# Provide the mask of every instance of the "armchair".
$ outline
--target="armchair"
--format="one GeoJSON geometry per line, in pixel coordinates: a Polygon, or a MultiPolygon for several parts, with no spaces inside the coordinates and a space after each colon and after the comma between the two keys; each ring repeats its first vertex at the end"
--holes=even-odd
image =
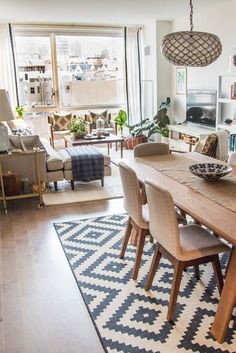
{"type": "Polygon", "coordinates": [[[50,130],[50,143],[53,148],[54,148],[55,140],[61,140],[65,134],[69,133],[69,127],[71,120],[76,116],[71,113],[64,114],[53,113],[53,114],[48,116],[48,122],[50,130]]]}

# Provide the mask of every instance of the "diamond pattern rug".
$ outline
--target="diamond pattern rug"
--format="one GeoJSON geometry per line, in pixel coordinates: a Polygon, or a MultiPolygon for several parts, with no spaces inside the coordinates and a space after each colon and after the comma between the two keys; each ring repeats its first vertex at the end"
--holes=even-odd
{"type": "MultiPolygon", "coordinates": [[[[135,248],[129,244],[124,260],[119,260],[119,252],[128,216],[122,214],[103,217],[91,218],[70,222],[59,223],[55,224],[55,228],[86,304],[99,335],[105,351],[111,353],[123,352],[128,353],[172,353],[176,352],[225,353],[236,353],[236,333],[233,329],[233,319],[230,324],[225,344],[219,345],[210,334],[210,330],[216,310],[218,301],[218,294],[211,264],[201,265],[201,280],[197,281],[194,277],[191,269],[184,273],[176,309],[175,326],[166,322],[166,317],[173,271],[172,267],[168,261],[162,258],[150,292],[145,292],[144,287],[154,248],[153,244],[146,242],[139,275],[138,281],[132,281],[131,276],[134,262],[135,248]]],[[[227,262],[227,255],[222,255],[221,260],[223,271],[227,262]]]]}

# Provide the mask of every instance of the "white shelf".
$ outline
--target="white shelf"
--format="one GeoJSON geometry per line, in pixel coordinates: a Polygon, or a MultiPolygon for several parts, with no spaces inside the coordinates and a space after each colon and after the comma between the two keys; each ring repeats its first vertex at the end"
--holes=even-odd
{"type": "Polygon", "coordinates": [[[232,134],[236,134],[236,125],[224,124],[218,124],[217,128],[220,129],[226,130],[230,132],[232,134]]]}
{"type": "Polygon", "coordinates": [[[235,104],[236,104],[236,99],[223,98],[219,98],[218,101],[218,103],[235,104]]]}

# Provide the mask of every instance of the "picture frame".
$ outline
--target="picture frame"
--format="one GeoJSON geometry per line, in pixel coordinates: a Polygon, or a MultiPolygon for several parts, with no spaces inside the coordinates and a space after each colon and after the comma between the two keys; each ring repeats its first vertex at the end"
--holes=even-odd
{"type": "Polygon", "coordinates": [[[185,95],[186,95],[187,89],[187,67],[177,67],[176,70],[176,94],[185,95]]]}

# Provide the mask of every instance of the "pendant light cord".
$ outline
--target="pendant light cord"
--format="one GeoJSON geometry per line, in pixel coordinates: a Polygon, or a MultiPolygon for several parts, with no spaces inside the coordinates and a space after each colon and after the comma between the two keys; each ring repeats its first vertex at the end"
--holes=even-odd
{"type": "Polygon", "coordinates": [[[190,31],[193,31],[194,27],[193,22],[193,7],[192,0],[190,0],[190,31]]]}

